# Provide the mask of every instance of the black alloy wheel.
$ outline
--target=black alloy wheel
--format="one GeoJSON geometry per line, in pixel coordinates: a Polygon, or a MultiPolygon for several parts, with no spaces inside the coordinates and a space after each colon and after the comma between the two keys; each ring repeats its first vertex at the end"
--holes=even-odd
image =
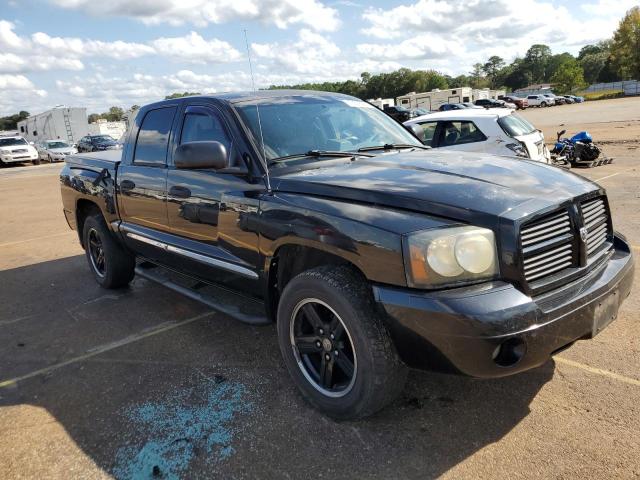
{"type": "Polygon", "coordinates": [[[88,233],[88,247],[91,264],[96,274],[100,277],[104,277],[106,272],[105,254],[103,244],[99,233],[95,228],[91,228],[88,233]]]}
{"type": "Polygon", "coordinates": [[[295,358],[300,369],[311,385],[324,395],[335,398],[345,396],[353,387],[357,373],[357,359],[352,338],[339,315],[327,304],[319,299],[309,298],[301,301],[294,309],[290,326],[290,338],[295,358]]]}

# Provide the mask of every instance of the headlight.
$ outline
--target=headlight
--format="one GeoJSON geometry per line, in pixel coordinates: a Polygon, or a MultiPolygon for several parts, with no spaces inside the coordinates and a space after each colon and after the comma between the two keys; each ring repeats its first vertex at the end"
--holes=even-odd
{"type": "Polygon", "coordinates": [[[492,231],[484,228],[469,226],[422,231],[411,234],[403,239],[408,286],[416,288],[431,288],[451,284],[495,278],[498,274],[498,268],[495,238],[492,231]]]}
{"type": "Polygon", "coordinates": [[[520,143],[511,143],[506,145],[504,145],[516,154],[516,156],[522,157],[525,158],[529,158],[529,156],[528,152],[524,146],[520,143]]]}

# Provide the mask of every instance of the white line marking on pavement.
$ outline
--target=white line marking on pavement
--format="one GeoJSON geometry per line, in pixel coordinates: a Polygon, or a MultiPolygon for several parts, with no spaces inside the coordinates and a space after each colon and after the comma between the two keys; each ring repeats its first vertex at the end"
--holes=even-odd
{"type": "Polygon", "coordinates": [[[138,341],[200,320],[216,312],[211,311],[179,322],[171,323],[165,323],[137,334],[125,338],[117,341],[93,348],[85,354],[29,373],[21,376],[6,380],[0,382],[0,388],[13,386],[21,381],[35,377],[90,358],[106,352],[138,341]]]}
{"type": "Polygon", "coordinates": [[[34,241],[47,239],[62,236],[72,234],[70,233],[76,234],[76,231],[70,230],[67,232],[60,233],[39,237],[22,240],[11,242],[0,244],[0,247],[11,246],[34,241]]]}
{"type": "Polygon", "coordinates": [[[596,182],[597,182],[616,176],[620,174],[628,172],[634,169],[635,167],[631,168],[629,168],[619,172],[608,175],[607,176],[596,179],[592,180],[596,182]]]}
{"type": "Polygon", "coordinates": [[[638,380],[628,377],[606,370],[594,367],[571,360],[557,356],[553,358],[555,361],[578,368],[591,373],[600,375],[608,377],[621,382],[640,387],[640,380],[638,380]]]}

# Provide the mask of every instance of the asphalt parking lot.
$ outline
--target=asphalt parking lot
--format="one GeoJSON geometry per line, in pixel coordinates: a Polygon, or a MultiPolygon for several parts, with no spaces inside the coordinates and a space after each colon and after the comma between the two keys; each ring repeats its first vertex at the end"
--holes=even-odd
{"type": "MultiPolygon", "coordinates": [[[[62,215],[57,175],[60,164],[0,169],[0,479],[139,478],[385,478],[638,478],[640,469],[640,280],[612,325],[592,341],[578,343],[538,369],[505,379],[481,380],[414,371],[401,398],[378,414],[363,421],[335,423],[308,407],[289,380],[278,351],[274,327],[250,327],[138,277],[127,290],[103,291],[93,280],[74,232],[69,230],[62,215]]],[[[573,132],[587,127],[616,163],[575,172],[601,183],[608,191],[615,224],[640,254],[640,97],[525,111],[550,141],[558,128],[573,132]]]]}

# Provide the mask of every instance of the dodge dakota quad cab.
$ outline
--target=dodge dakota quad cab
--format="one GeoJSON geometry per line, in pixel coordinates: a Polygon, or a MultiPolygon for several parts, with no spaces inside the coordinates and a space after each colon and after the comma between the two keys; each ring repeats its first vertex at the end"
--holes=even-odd
{"type": "Polygon", "coordinates": [[[142,107],[128,132],[123,150],[69,156],[60,176],[64,213],[71,228],[76,229],[95,279],[105,288],[125,287],[137,273],[251,324],[275,322],[280,350],[292,379],[308,402],[336,419],[366,417],[389,403],[402,389],[408,367],[438,369],[479,377],[501,377],[536,367],[577,340],[594,337],[616,317],[620,303],[629,295],[633,276],[632,252],[626,240],[613,229],[606,193],[598,184],[540,162],[475,153],[430,150],[405,128],[375,107],[349,96],[317,92],[279,90],[174,99],[142,107]]]}

